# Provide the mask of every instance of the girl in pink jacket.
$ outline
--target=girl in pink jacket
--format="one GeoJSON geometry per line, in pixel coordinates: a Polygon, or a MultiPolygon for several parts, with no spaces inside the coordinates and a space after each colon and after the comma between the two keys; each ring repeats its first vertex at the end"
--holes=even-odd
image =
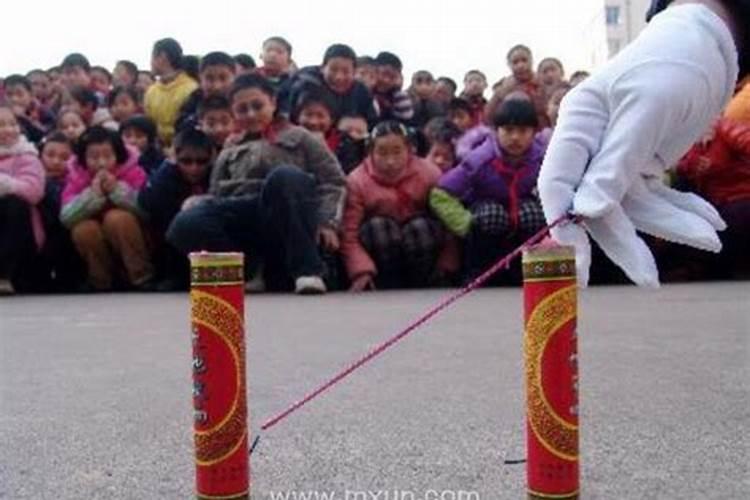
{"type": "Polygon", "coordinates": [[[75,155],[71,160],[68,178],[62,195],[61,222],[70,229],[73,243],[86,264],[89,284],[95,290],[110,290],[120,267],[117,263],[123,262],[126,285],[137,288],[146,288],[153,277],[152,265],[141,224],[141,215],[137,203],[137,194],[146,181],[146,174],[138,163],[138,153],[127,149],[118,133],[102,127],[91,127],[81,136],[75,147],[75,155]]]}
{"type": "Polygon", "coordinates": [[[22,259],[35,252],[43,245],[44,234],[40,216],[35,206],[43,197],[44,189],[44,170],[38,158],[36,149],[21,133],[20,126],[10,107],[0,104],[0,295],[9,295],[15,293],[11,280],[18,272],[22,259]]]}
{"type": "Polygon", "coordinates": [[[342,254],[353,291],[404,286],[424,286],[441,271],[447,271],[450,266],[447,257],[440,259],[440,264],[436,265],[444,247],[444,233],[439,223],[428,214],[427,201],[430,190],[436,185],[441,173],[435,165],[412,154],[407,131],[399,122],[382,122],[372,131],[371,155],[347,177],[347,199],[343,220],[342,254]]]}

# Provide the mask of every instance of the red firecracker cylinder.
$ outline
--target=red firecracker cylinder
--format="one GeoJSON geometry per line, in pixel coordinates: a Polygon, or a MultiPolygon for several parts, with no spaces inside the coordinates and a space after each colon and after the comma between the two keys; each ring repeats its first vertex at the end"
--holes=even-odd
{"type": "Polygon", "coordinates": [[[577,499],[579,494],[578,375],[577,336],[577,291],[574,248],[540,245],[525,252],[523,258],[525,331],[524,345],[527,399],[527,473],[528,499],[577,499]]]}
{"type": "Polygon", "coordinates": [[[194,253],[190,255],[191,267],[191,281],[194,429],[196,468],[196,496],[199,500],[208,499],[236,500],[249,498],[250,478],[248,450],[248,421],[244,327],[244,288],[243,255],[238,253],[194,253]]]}

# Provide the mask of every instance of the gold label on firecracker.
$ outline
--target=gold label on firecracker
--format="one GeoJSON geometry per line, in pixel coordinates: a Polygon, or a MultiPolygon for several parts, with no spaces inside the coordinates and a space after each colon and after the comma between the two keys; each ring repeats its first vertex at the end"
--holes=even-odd
{"type": "Polygon", "coordinates": [[[525,350],[528,406],[528,418],[530,426],[539,441],[550,453],[563,460],[574,461],[578,459],[578,425],[558,413],[548,399],[544,386],[542,365],[544,356],[549,347],[549,343],[560,330],[576,318],[577,300],[577,287],[573,285],[561,289],[543,299],[532,312],[527,322],[524,346],[525,350]]]}
{"type": "Polygon", "coordinates": [[[523,257],[523,269],[524,281],[530,282],[537,281],[544,281],[567,280],[575,278],[576,274],[574,249],[570,247],[552,246],[554,247],[543,246],[545,247],[538,246],[525,251],[523,257]]]}
{"type": "Polygon", "coordinates": [[[223,286],[236,285],[244,282],[244,272],[243,265],[244,255],[240,253],[215,253],[199,252],[190,254],[191,270],[191,285],[223,286]]]}

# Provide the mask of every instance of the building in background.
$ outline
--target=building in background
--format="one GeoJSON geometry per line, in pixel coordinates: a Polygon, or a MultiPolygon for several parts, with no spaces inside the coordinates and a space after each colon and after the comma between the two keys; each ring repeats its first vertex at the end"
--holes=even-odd
{"type": "Polygon", "coordinates": [[[605,0],[605,20],[607,32],[607,41],[609,57],[613,57],[638,36],[638,34],[646,27],[646,14],[651,2],[648,0],[605,0]]]}

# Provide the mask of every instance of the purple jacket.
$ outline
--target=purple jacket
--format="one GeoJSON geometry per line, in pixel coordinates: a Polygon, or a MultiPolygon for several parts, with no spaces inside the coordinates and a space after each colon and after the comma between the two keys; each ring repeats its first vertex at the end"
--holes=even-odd
{"type": "Polygon", "coordinates": [[[494,201],[509,207],[514,200],[522,200],[531,196],[536,184],[539,172],[546,150],[546,143],[538,137],[534,141],[518,167],[514,167],[503,161],[503,154],[494,136],[490,136],[469,152],[457,167],[445,173],[440,179],[438,187],[458,198],[468,207],[482,201],[494,201]]]}

